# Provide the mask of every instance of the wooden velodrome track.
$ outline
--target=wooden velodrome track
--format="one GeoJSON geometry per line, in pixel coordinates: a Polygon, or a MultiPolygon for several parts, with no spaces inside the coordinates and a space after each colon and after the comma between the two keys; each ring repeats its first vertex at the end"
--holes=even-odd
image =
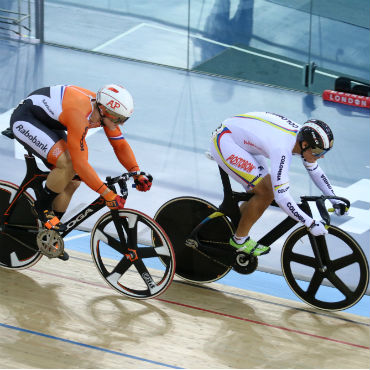
{"type": "Polygon", "coordinates": [[[125,298],[107,286],[98,273],[89,255],[71,250],[69,262],[44,258],[37,264],[29,269],[15,272],[0,268],[0,338],[1,368],[249,368],[369,368],[369,319],[348,313],[327,313],[313,310],[303,303],[290,301],[214,283],[203,286],[192,285],[176,278],[168,290],[156,299],[141,301],[125,298]]]}

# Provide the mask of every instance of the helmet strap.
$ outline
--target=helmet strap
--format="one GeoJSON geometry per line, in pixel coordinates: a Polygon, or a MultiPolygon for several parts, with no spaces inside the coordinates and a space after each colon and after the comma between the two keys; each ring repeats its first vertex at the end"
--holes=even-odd
{"type": "Polygon", "coordinates": [[[303,148],[302,145],[302,141],[300,142],[299,143],[301,151],[301,157],[304,159],[303,153],[310,148],[310,147],[308,144],[306,148],[303,148]]]}
{"type": "Polygon", "coordinates": [[[96,102],[96,106],[100,117],[100,121],[101,125],[102,126],[104,127],[105,125],[103,120],[104,116],[102,115],[101,110],[99,106],[99,103],[96,102]]]}

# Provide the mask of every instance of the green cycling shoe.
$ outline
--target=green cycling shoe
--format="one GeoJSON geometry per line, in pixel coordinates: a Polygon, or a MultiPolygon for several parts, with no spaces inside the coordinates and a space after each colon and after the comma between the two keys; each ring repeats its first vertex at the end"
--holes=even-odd
{"type": "Polygon", "coordinates": [[[234,240],[233,238],[230,238],[229,244],[233,247],[237,249],[237,250],[256,257],[262,255],[269,253],[269,252],[271,248],[266,246],[261,245],[248,237],[248,239],[242,244],[237,244],[234,240]]]}

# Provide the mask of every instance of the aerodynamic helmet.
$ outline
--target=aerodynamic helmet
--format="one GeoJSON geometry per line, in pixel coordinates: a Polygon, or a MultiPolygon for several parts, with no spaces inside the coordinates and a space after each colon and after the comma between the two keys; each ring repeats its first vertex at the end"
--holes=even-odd
{"type": "Polygon", "coordinates": [[[101,115],[110,119],[117,124],[125,122],[128,118],[132,115],[134,107],[133,103],[133,99],[130,93],[123,87],[119,85],[113,84],[109,84],[99,89],[96,95],[96,100],[101,115]]]}
{"type": "Polygon", "coordinates": [[[311,148],[314,156],[320,156],[324,154],[330,150],[333,146],[334,140],[333,134],[329,126],[323,121],[314,119],[310,119],[303,124],[297,135],[297,139],[300,144],[305,141],[309,144],[309,148],[311,148]]]}

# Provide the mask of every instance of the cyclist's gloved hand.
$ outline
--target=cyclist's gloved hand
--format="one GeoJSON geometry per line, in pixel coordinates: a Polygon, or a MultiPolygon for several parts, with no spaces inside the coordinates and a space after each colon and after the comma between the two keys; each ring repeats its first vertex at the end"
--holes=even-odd
{"type": "Polygon", "coordinates": [[[328,232],[326,228],[324,223],[320,221],[315,221],[315,219],[310,227],[309,226],[309,231],[312,235],[317,236],[328,234],[328,232]]]}
{"type": "Polygon", "coordinates": [[[348,215],[348,211],[349,209],[346,204],[345,202],[338,200],[334,202],[333,203],[333,207],[336,215],[339,216],[348,215]]]}
{"type": "Polygon", "coordinates": [[[140,175],[134,178],[136,179],[134,180],[136,187],[137,190],[144,192],[149,191],[152,185],[152,183],[147,177],[143,175],[140,175]]]}
{"type": "Polygon", "coordinates": [[[105,193],[104,198],[107,206],[111,209],[123,209],[125,205],[126,200],[112,191],[111,190],[106,194],[105,193]]]}

